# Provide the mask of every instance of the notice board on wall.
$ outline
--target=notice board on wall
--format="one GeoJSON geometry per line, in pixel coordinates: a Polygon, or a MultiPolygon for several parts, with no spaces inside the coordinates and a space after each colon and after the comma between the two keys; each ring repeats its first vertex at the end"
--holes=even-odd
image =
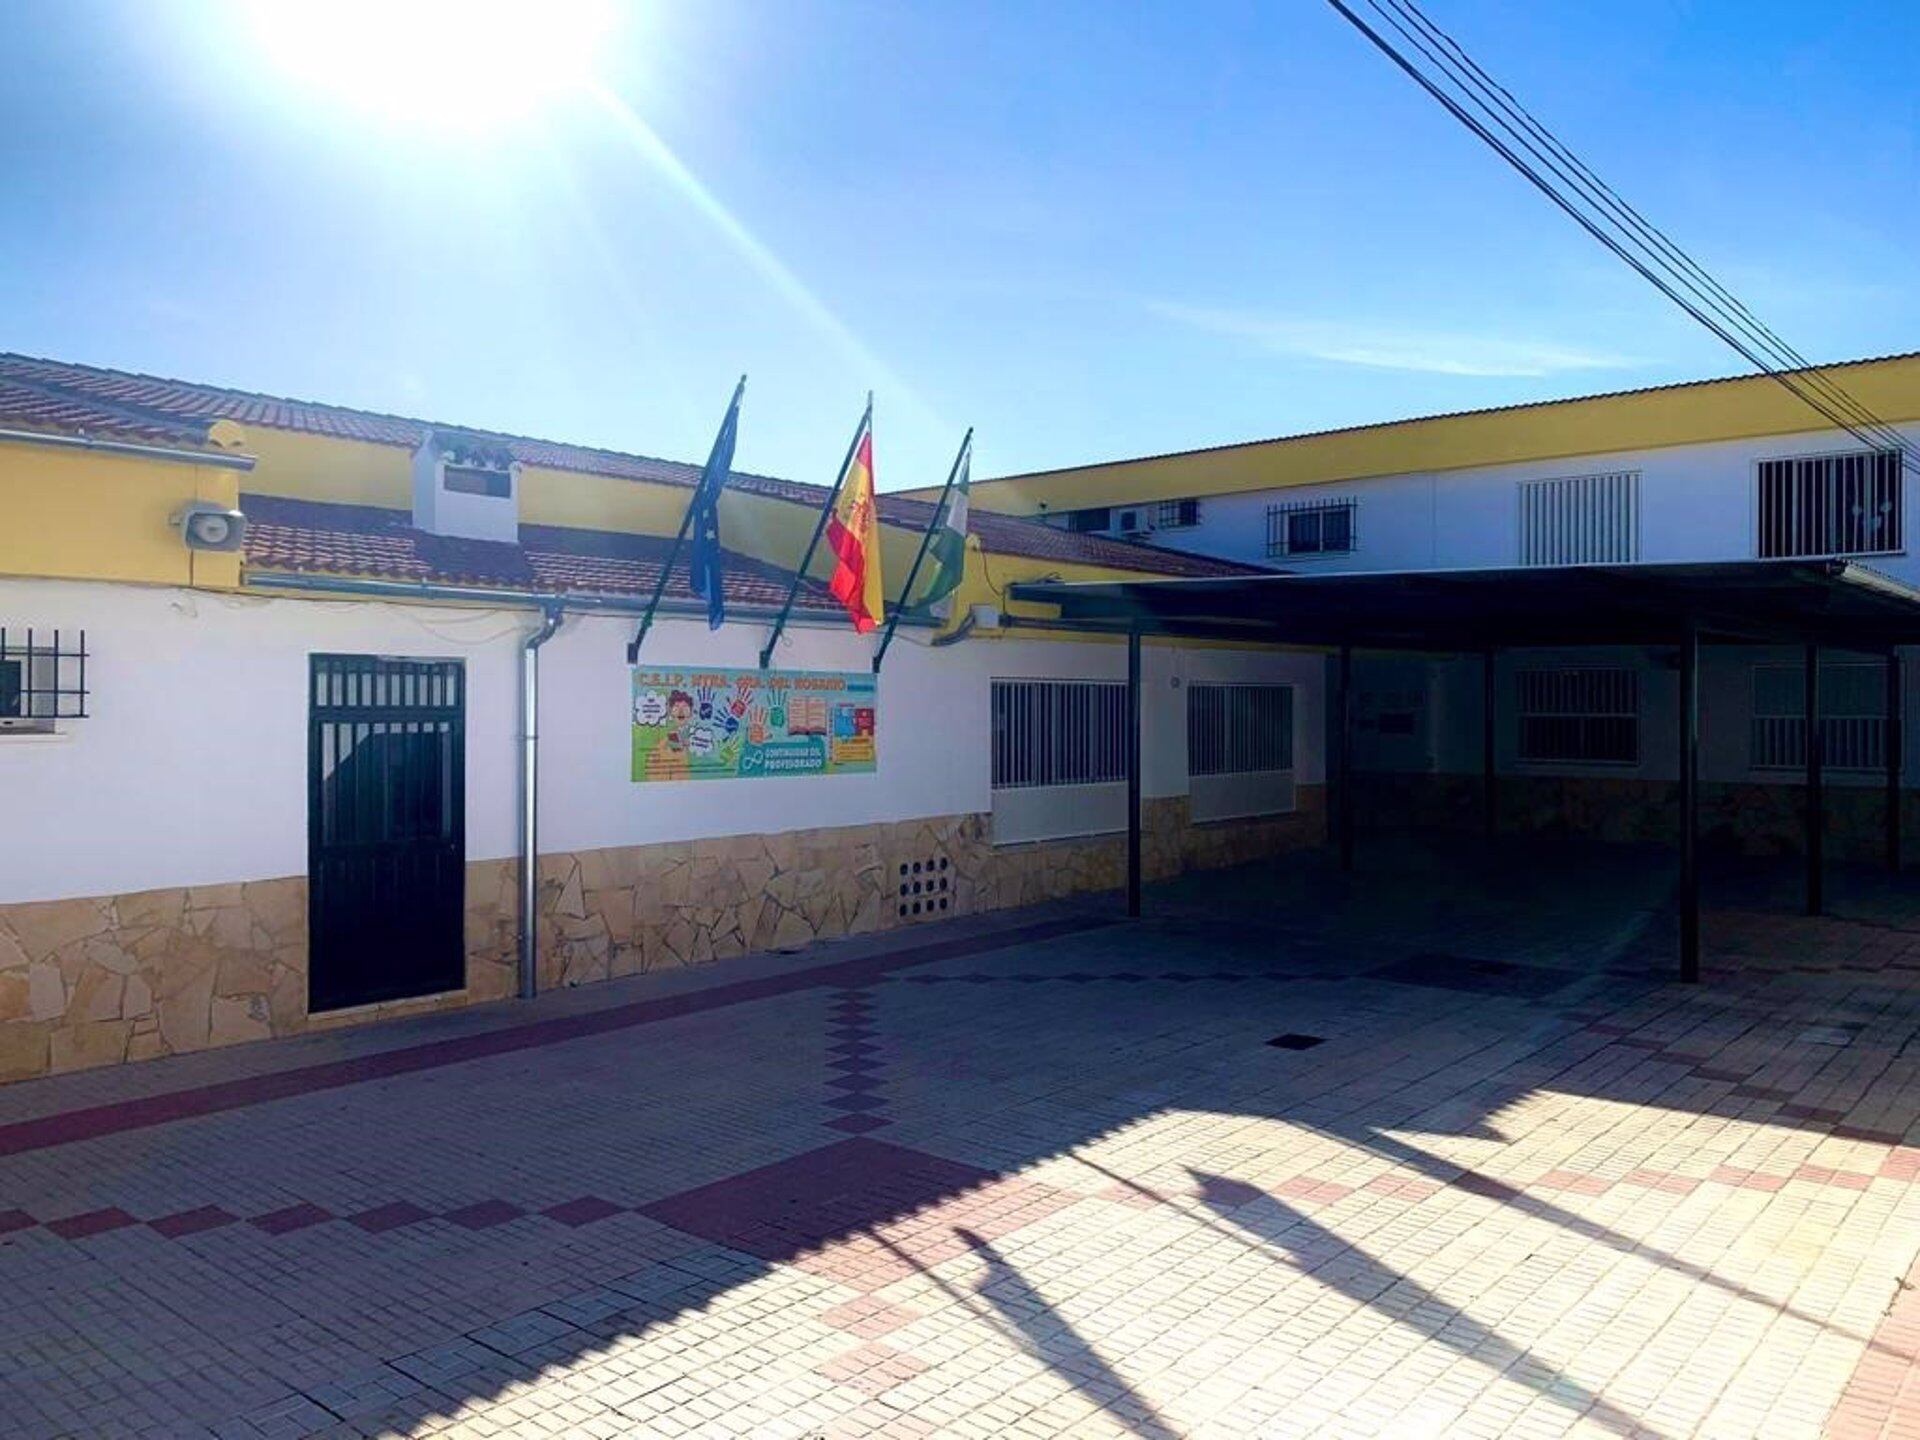
{"type": "Polygon", "coordinates": [[[870,673],[854,673],[657,666],[635,666],[631,675],[631,780],[638,783],[871,773],[876,769],[877,678],[870,673]]]}

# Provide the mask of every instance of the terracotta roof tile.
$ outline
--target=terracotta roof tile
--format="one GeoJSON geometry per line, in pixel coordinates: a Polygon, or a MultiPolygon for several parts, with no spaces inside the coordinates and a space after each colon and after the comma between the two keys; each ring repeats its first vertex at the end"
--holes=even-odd
{"type": "MultiPolygon", "coordinates": [[[[254,571],[327,574],[408,582],[630,598],[650,596],[671,543],[667,538],[546,526],[521,526],[519,544],[440,537],[414,528],[408,512],[377,507],[333,504],[249,494],[240,499],[248,521],[245,562],[254,571]]],[[[727,599],[736,606],[778,606],[784,599],[790,577],[760,561],[728,551],[726,566],[727,599]]],[[[796,600],[796,608],[833,610],[839,608],[821,586],[808,582],[796,600]]],[[[685,560],[677,564],[665,595],[680,602],[692,597],[685,560]]]]}
{"type": "Polygon", "coordinates": [[[175,445],[199,445],[206,439],[207,423],[178,418],[75,395],[55,387],[37,385],[0,371],[0,427],[147,443],[175,445]]]}
{"type": "MultiPolygon", "coordinates": [[[[455,430],[505,447],[521,462],[547,468],[690,487],[700,475],[696,465],[416,419],[0,352],[0,425],[182,444],[198,443],[214,420],[415,448],[434,430],[455,430]]],[[[1155,574],[1191,576],[1247,574],[1249,567],[1161,548],[1063,531],[1031,520],[974,510],[971,527],[988,553],[1155,574]]],[[[823,504],[827,487],[738,472],[728,482],[733,488],[811,507],[823,504]]],[[[880,497],[882,520],[914,529],[926,524],[930,503],[901,496],[880,497]]],[[[356,544],[354,555],[367,556],[366,545],[356,544]]]]}

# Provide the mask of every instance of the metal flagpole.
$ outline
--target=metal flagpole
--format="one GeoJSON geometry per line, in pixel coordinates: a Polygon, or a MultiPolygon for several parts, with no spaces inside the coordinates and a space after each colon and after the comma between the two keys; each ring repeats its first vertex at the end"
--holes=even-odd
{"type": "MultiPolygon", "coordinates": [[[[721,438],[725,431],[727,420],[723,418],[721,432],[716,436],[714,449],[682,517],[676,537],[635,635],[627,647],[627,664],[636,664],[639,650],[650,629],[656,611],[682,549],[696,509],[701,501],[706,482],[721,438]]],[[[725,415],[731,417],[741,401],[747,376],[742,374],[725,415]]]]}
{"type": "Polygon", "coordinates": [[[873,673],[878,673],[901,616],[911,597],[914,585],[929,549],[936,527],[943,523],[947,501],[969,451],[973,431],[970,427],[956,456],[936,506],[927,526],[898,600],[889,619],[872,663],[873,673]]]}
{"type": "Polygon", "coordinates": [[[793,603],[842,488],[862,436],[870,429],[873,407],[872,391],[867,396],[867,404],[831,490],[817,520],[815,528],[765,646],[759,655],[759,668],[763,670],[769,667],[773,652],[782,634],[793,603]]]}

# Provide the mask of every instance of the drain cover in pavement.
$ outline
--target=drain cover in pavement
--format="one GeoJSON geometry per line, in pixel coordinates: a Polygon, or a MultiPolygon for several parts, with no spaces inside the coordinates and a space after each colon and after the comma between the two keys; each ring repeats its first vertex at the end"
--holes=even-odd
{"type": "Polygon", "coordinates": [[[1325,1037],[1321,1037],[1296,1033],[1287,1033],[1275,1037],[1267,1042],[1268,1046],[1295,1051],[1303,1051],[1325,1043],[1325,1037]]]}

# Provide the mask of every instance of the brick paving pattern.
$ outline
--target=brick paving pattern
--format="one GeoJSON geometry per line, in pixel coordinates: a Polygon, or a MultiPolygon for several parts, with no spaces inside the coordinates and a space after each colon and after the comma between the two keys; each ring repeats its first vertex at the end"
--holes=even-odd
{"type": "Polygon", "coordinates": [[[1809,1436],[1920,1436],[1920,919],[1900,883],[1837,872],[1833,919],[1795,917],[1778,878],[1742,876],[1709,911],[1707,983],[1671,983],[1665,861],[1645,851],[1534,848],[1423,864],[1378,846],[1348,882],[1311,857],[1156,887],[1142,923],[1112,924],[1109,901],[568,992],[536,1002],[8,1088],[0,1103],[0,1434],[7,1437],[582,1436],[1809,1436]]]}

